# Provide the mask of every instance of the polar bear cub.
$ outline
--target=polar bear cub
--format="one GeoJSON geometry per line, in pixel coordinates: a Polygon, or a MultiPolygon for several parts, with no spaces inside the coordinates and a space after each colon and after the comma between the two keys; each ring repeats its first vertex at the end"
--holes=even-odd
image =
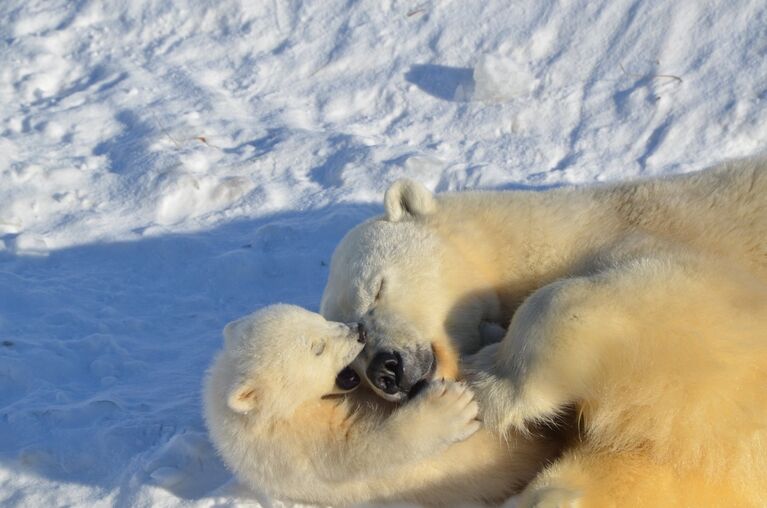
{"type": "Polygon", "coordinates": [[[407,499],[428,501],[434,497],[429,488],[438,489],[439,485],[414,469],[426,459],[444,452],[451,444],[467,439],[479,429],[478,408],[471,393],[463,384],[446,381],[432,382],[408,403],[395,409],[361,392],[353,397],[344,395],[360,380],[346,368],[364,348],[364,337],[358,326],[326,321],[322,316],[294,306],[274,304],[227,325],[224,330],[224,349],[218,355],[208,373],[204,388],[204,416],[213,442],[228,467],[245,483],[281,499],[326,504],[341,504],[380,499],[407,499]]]}

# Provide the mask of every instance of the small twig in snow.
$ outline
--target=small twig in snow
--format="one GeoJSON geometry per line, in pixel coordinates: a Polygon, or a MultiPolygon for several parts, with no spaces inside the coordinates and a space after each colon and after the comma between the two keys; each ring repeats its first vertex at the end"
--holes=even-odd
{"type": "Polygon", "coordinates": [[[644,75],[633,73],[627,72],[623,65],[619,64],[622,71],[627,75],[633,77],[640,78],[649,77],[650,79],[663,78],[672,79],[677,81],[681,83],[683,81],[681,77],[675,75],[665,74],[656,74],[644,75]]]}
{"type": "Polygon", "coordinates": [[[202,135],[199,135],[194,137],[194,139],[201,142],[207,146],[211,148],[214,148],[218,150],[221,150],[221,148],[209,142],[206,136],[202,135]]]}
{"type": "Polygon", "coordinates": [[[420,5],[419,5],[413,9],[407,12],[407,17],[412,17],[416,15],[425,13],[427,9],[426,8],[426,4],[422,4],[420,5]]]}
{"type": "Polygon", "coordinates": [[[153,114],[153,116],[154,120],[159,128],[175,145],[177,149],[180,149],[182,146],[180,142],[172,136],[169,132],[163,125],[155,114],[153,114]]]}

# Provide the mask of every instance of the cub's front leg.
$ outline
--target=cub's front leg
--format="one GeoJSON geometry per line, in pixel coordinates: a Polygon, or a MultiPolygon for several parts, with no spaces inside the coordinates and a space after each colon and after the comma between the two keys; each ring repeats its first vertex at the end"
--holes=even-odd
{"type": "Polygon", "coordinates": [[[463,383],[440,380],[431,383],[411,401],[397,409],[388,417],[372,426],[363,422],[352,422],[342,447],[331,446],[321,453],[321,460],[327,461],[329,467],[319,467],[318,471],[327,472],[327,481],[344,481],[369,475],[378,476],[435,456],[445,451],[450,445],[467,439],[480,429],[480,423],[477,419],[479,409],[471,390],[463,383]]]}

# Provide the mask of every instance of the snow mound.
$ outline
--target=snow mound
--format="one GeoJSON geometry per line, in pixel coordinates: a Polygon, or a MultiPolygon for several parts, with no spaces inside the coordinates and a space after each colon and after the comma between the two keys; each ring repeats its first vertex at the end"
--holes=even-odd
{"type": "Polygon", "coordinates": [[[485,102],[503,102],[518,98],[525,98],[533,92],[538,83],[530,64],[517,57],[503,57],[499,55],[484,55],[473,69],[474,86],[473,99],[485,102]]]}

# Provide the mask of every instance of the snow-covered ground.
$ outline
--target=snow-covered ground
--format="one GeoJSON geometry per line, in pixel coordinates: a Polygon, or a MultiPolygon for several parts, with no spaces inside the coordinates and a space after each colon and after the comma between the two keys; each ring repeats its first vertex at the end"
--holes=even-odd
{"type": "Polygon", "coordinates": [[[54,0],[0,1],[0,500],[2,506],[220,506],[271,503],[237,486],[212,451],[200,418],[199,389],[203,372],[220,342],[220,330],[227,321],[266,304],[281,301],[317,309],[331,251],[346,229],[377,212],[385,186],[401,176],[411,176],[436,189],[544,187],[696,170],[724,158],[753,154],[767,149],[767,4],[762,0],[709,2],[620,0],[588,1],[324,0],[121,2],[54,0]]]}

